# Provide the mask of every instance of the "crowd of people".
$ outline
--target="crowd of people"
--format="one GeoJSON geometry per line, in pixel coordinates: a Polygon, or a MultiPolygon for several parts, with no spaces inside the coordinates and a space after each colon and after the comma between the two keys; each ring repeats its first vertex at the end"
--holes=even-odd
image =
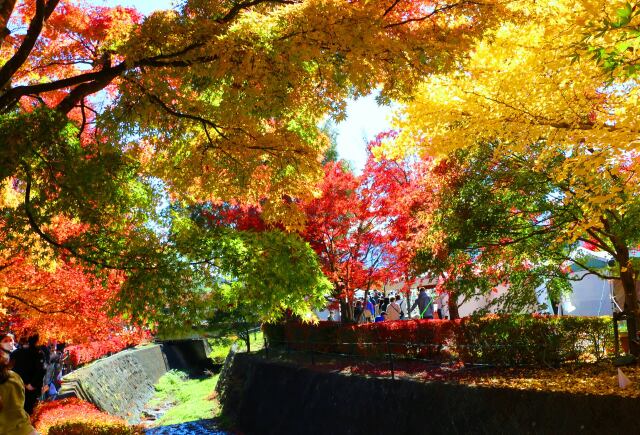
{"type": "Polygon", "coordinates": [[[39,345],[39,336],[35,334],[29,337],[21,338],[17,345],[13,334],[5,333],[0,336],[0,428],[6,431],[2,434],[31,435],[36,433],[30,423],[29,416],[39,401],[55,399],[61,384],[63,369],[63,356],[64,346],[53,343],[43,346],[39,345]]]}
{"type": "MultiPolygon", "coordinates": [[[[419,287],[417,297],[413,303],[408,307],[408,303],[400,292],[386,295],[379,291],[373,291],[365,301],[365,298],[356,299],[353,308],[353,319],[358,323],[365,323],[378,322],[409,319],[408,317],[426,319],[433,319],[436,317],[440,319],[448,318],[445,312],[445,304],[442,295],[431,295],[426,287],[419,287]],[[417,315],[411,315],[414,311],[417,307],[417,315]]],[[[329,311],[328,321],[340,321],[339,312],[329,311]]]]}

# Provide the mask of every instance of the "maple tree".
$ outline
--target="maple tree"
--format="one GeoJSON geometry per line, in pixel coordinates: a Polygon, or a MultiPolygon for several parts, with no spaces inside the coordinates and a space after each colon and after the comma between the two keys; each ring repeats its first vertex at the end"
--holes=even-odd
{"type": "MultiPolygon", "coordinates": [[[[495,155],[523,154],[531,144],[544,144],[535,159],[529,162],[533,169],[540,172],[550,166],[548,174],[552,182],[566,187],[572,203],[580,204],[581,212],[574,225],[564,226],[562,235],[567,243],[572,243],[590,231],[608,232],[618,213],[625,215],[631,208],[633,192],[638,192],[637,178],[627,162],[637,154],[638,119],[635,109],[638,90],[636,86],[608,86],[609,80],[597,63],[573,55],[584,39],[587,22],[599,22],[611,9],[607,1],[551,2],[517,2],[506,5],[515,13],[479,39],[469,57],[448,73],[430,76],[417,92],[415,100],[407,105],[397,120],[400,136],[386,147],[389,155],[417,152],[441,157],[459,148],[470,147],[482,141],[496,143],[495,155]],[[559,154],[565,156],[559,165],[549,165],[559,154]]],[[[628,311],[637,323],[639,315],[635,285],[637,274],[626,251],[629,246],[622,243],[619,254],[614,255],[621,263],[620,276],[625,292],[628,311]]]]}
{"type": "Polygon", "coordinates": [[[373,151],[380,147],[381,143],[397,136],[395,131],[380,133],[368,146],[368,158],[363,172],[361,184],[365,187],[363,192],[375,211],[384,223],[382,229],[387,238],[382,246],[385,252],[385,281],[400,281],[404,283],[400,291],[405,293],[407,303],[410,307],[411,288],[422,271],[416,270],[414,259],[417,246],[416,237],[423,229],[423,223],[416,218],[416,213],[434,200],[433,191],[425,186],[424,180],[430,173],[430,169],[433,163],[432,159],[427,157],[423,159],[412,157],[401,159],[389,159],[382,156],[376,156],[373,151]]]}
{"type": "Polygon", "coordinates": [[[384,235],[380,232],[378,216],[370,210],[368,202],[361,196],[359,179],[353,172],[346,168],[344,162],[330,162],[325,165],[325,176],[319,187],[322,192],[320,197],[304,204],[306,226],[303,235],[318,255],[324,272],[334,286],[334,296],[340,298],[342,321],[355,321],[353,313],[354,294],[356,290],[363,289],[367,293],[374,283],[381,279],[384,252],[380,246],[384,241],[384,235]]]}
{"type": "Polygon", "coordinates": [[[0,320],[9,325],[12,331],[23,337],[38,331],[43,341],[52,340],[69,343],[80,343],[112,339],[127,335],[138,335],[138,341],[146,335],[140,330],[132,327],[121,318],[109,316],[110,304],[118,292],[121,281],[115,273],[111,273],[105,285],[93,275],[84,271],[77,265],[67,262],[60,261],[52,271],[40,268],[22,258],[14,258],[10,267],[0,271],[0,278],[3,283],[0,299],[3,309],[0,320]]]}
{"type": "MultiPolygon", "coordinates": [[[[231,259],[246,258],[242,246],[261,251],[262,241],[228,230],[203,236],[178,211],[209,200],[260,205],[267,222],[282,222],[287,229],[303,226],[294,199],[309,199],[322,172],[319,161],[328,143],[316,125],[328,113],[337,118],[343,115],[345,97],[366,94],[380,85],[382,100],[405,96],[423,74],[449,67],[468,48],[473,36],[494,23],[501,8],[492,3],[411,1],[389,0],[346,2],[335,0],[184,1],[178,10],[157,12],[144,19],[134,9],[89,6],[80,2],[52,0],[3,1],[0,10],[1,43],[0,54],[0,153],[3,196],[1,222],[4,259],[17,255],[35,261],[52,261],[61,255],[76,258],[91,271],[121,270],[126,278],[119,289],[118,308],[137,319],[152,323],[159,317],[181,321],[211,301],[212,255],[229,255],[221,261],[224,273],[246,275],[231,259]],[[54,221],[62,217],[82,226],[82,230],[60,239],[52,229],[54,221]],[[166,197],[179,206],[166,216],[158,211],[166,197]],[[228,251],[210,249],[215,238],[228,251]]],[[[280,267],[280,258],[267,258],[264,267],[280,267]]],[[[309,280],[317,279],[311,267],[300,270],[310,272],[309,280]]],[[[291,252],[299,250],[295,241],[289,239],[291,252]]]]}
{"type": "MultiPolygon", "coordinates": [[[[423,169],[422,162],[398,161],[375,158],[370,151],[362,175],[355,175],[342,161],[330,162],[325,165],[325,177],[319,185],[322,192],[320,197],[302,204],[306,219],[306,226],[302,234],[320,258],[324,273],[334,285],[334,296],[340,299],[343,322],[353,320],[354,291],[363,289],[366,297],[374,284],[380,284],[390,280],[402,278],[407,282],[407,290],[413,279],[411,268],[412,248],[411,242],[412,232],[411,210],[418,197],[415,192],[423,169]]],[[[389,134],[382,134],[371,145],[375,144],[389,134]]]]}
{"type": "MultiPolygon", "coordinates": [[[[121,341],[123,345],[136,344],[147,337],[148,333],[120,317],[110,315],[111,307],[125,278],[122,272],[111,270],[98,275],[85,267],[72,257],[64,256],[54,259],[48,258],[46,245],[33,245],[29,256],[25,253],[15,254],[16,249],[9,249],[10,235],[4,234],[0,271],[0,323],[18,335],[25,337],[37,332],[44,341],[51,340],[67,343],[81,343],[112,340],[121,341]]],[[[50,229],[59,239],[66,239],[81,231],[81,226],[58,218],[50,229]]]]}
{"type": "MultiPolygon", "coordinates": [[[[487,296],[502,286],[508,288],[507,292],[491,301],[493,308],[503,312],[535,311],[539,310],[538,293],[543,284],[552,300],[559,300],[562,294],[571,291],[568,262],[576,262],[588,269],[588,273],[611,277],[607,272],[588,268],[580,255],[572,255],[580,242],[568,243],[562,233],[579,221],[582,216],[579,204],[563,194],[564,186],[553,183],[545,171],[539,172],[531,169],[531,162],[539,156],[542,146],[532,147],[529,155],[495,155],[495,144],[487,143],[472,148],[459,150],[434,166],[429,180],[435,195],[434,205],[419,211],[417,219],[423,221],[425,228],[420,235],[415,260],[417,270],[428,271],[442,278],[438,285],[463,298],[461,302],[472,297],[487,296]]],[[[562,158],[557,158],[550,166],[561,164],[562,158]]],[[[597,235],[598,228],[590,230],[597,235]]]]}

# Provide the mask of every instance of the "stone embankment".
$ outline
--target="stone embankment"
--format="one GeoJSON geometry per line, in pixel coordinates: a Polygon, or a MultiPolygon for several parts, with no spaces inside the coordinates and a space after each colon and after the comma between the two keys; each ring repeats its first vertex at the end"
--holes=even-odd
{"type": "Polygon", "coordinates": [[[129,421],[135,421],[146,403],[154,394],[154,385],[162,375],[166,373],[169,368],[160,345],[152,345],[146,347],[126,350],[106,358],[94,362],[71,373],[64,378],[63,386],[60,392],[61,396],[74,396],[93,403],[107,413],[121,417],[129,421]]]}
{"type": "Polygon", "coordinates": [[[90,402],[107,413],[121,417],[130,422],[138,422],[142,410],[154,393],[154,386],[160,377],[171,369],[182,370],[197,377],[216,368],[208,356],[211,351],[205,339],[195,338],[196,339],[166,340],[157,344],[123,351],[109,357],[98,360],[69,374],[64,377],[60,397],[74,396],[90,402]]]}
{"type": "Polygon", "coordinates": [[[376,433],[403,434],[514,434],[573,434],[640,433],[640,400],[611,396],[584,395],[481,387],[435,382],[428,383],[406,380],[373,378],[316,371],[282,363],[272,362],[248,354],[237,354],[223,372],[225,379],[220,381],[219,395],[225,416],[244,434],[372,434],[376,433]]]}

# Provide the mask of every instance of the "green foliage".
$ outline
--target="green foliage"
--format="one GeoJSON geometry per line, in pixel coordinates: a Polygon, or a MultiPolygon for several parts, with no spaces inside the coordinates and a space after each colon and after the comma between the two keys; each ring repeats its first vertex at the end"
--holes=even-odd
{"type": "MultiPolygon", "coordinates": [[[[636,78],[640,69],[636,54],[637,48],[640,43],[640,31],[638,27],[638,19],[640,15],[640,5],[636,2],[626,2],[620,7],[614,10],[611,15],[603,17],[601,21],[588,23],[584,37],[579,46],[580,50],[587,53],[610,76],[611,80],[619,77],[624,80],[628,78],[636,78]]],[[[575,61],[579,60],[580,54],[577,50],[571,58],[575,61]]]]}
{"type": "Polygon", "coordinates": [[[154,387],[156,392],[149,405],[157,405],[160,403],[172,400],[176,394],[183,386],[188,379],[188,375],[186,373],[176,370],[170,370],[160,378],[154,387]]]}
{"type": "Polygon", "coordinates": [[[221,338],[209,339],[208,338],[208,342],[212,350],[209,356],[215,363],[223,363],[229,352],[235,340],[233,337],[226,336],[221,338]]]}
{"type": "Polygon", "coordinates": [[[456,335],[456,346],[461,359],[467,362],[501,365],[557,365],[563,362],[602,359],[613,344],[613,330],[610,317],[576,317],[572,316],[556,317],[515,315],[472,317],[463,319],[456,335]]]}
{"type": "MultiPolygon", "coordinates": [[[[574,246],[557,240],[557,230],[573,216],[581,216],[578,204],[562,201],[563,193],[560,187],[554,184],[546,172],[533,169],[535,160],[544,144],[532,145],[529,154],[500,155],[498,143],[483,143],[474,148],[457,150],[435,169],[436,176],[442,176],[443,183],[438,186],[436,204],[429,212],[429,232],[416,253],[414,262],[417,272],[448,275],[446,289],[464,297],[487,294],[502,284],[509,284],[509,292],[501,298],[494,298],[492,308],[505,312],[532,312],[542,308],[537,305],[536,293],[541,286],[548,283],[553,297],[570,290],[569,278],[563,266],[574,246]]],[[[559,158],[549,165],[559,163],[559,158]]]]}
{"type": "Polygon", "coordinates": [[[197,331],[209,334],[217,329],[217,335],[240,334],[265,320],[278,318],[286,309],[303,316],[323,303],[323,295],[328,293],[329,283],[320,270],[316,254],[299,236],[276,229],[261,231],[241,230],[230,224],[218,222],[206,207],[184,208],[174,204],[164,214],[163,220],[166,224],[163,257],[158,259],[152,274],[142,270],[130,273],[117,303],[117,310],[129,313],[133,319],[145,321],[154,326],[162,333],[197,331]]]}

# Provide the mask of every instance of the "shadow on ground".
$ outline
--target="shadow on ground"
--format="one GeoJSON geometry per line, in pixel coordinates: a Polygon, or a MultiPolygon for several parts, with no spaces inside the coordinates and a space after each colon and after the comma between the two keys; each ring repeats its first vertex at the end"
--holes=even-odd
{"type": "Polygon", "coordinates": [[[203,434],[226,435],[227,433],[217,428],[216,421],[213,419],[204,419],[195,421],[172,425],[158,427],[146,430],[146,435],[198,435],[203,434]]]}

